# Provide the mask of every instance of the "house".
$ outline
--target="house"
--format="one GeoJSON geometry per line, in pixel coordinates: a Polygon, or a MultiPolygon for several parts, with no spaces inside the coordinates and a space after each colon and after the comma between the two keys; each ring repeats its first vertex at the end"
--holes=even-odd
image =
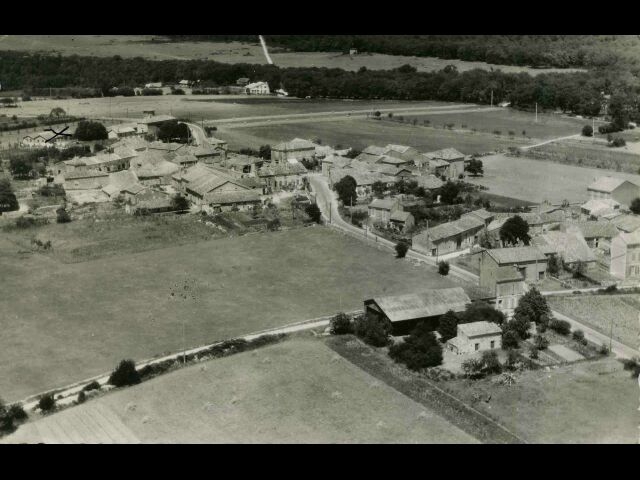
{"type": "Polygon", "coordinates": [[[385,148],[383,155],[385,155],[396,158],[404,160],[408,163],[414,164],[415,159],[419,157],[420,153],[418,150],[413,147],[401,145],[388,144],[385,148]]]}
{"type": "Polygon", "coordinates": [[[144,134],[148,133],[147,125],[143,124],[133,123],[128,123],[124,124],[114,125],[108,128],[108,139],[118,139],[122,138],[133,137],[144,134]]]}
{"type": "Polygon", "coordinates": [[[408,180],[417,182],[419,187],[421,187],[427,190],[435,190],[443,186],[444,182],[434,175],[417,175],[412,177],[408,180]]]}
{"type": "Polygon", "coordinates": [[[195,156],[198,160],[208,164],[223,162],[226,158],[226,142],[218,141],[222,143],[215,146],[207,144],[196,146],[187,146],[187,151],[191,154],[195,156]],[[224,147],[221,145],[224,144],[224,147]]]}
{"type": "Polygon", "coordinates": [[[164,155],[158,151],[147,150],[149,151],[140,153],[131,164],[131,169],[137,176],[141,184],[149,186],[154,185],[169,184],[171,181],[171,176],[180,170],[180,166],[172,162],[166,160],[164,155]]]}
{"type": "Polygon", "coordinates": [[[153,116],[148,116],[137,121],[137,125],[138,125],[140,129],[146,129],[147,132],[152,135],[157,135],[160,127],[165,123],[177,120],[175,117],[168,115],[151,115],[153,116]]]}
{"type": "Polygon", "coordinates": [[[467,216],[451,222],[444,223],[428,229],[413,237],[412,242],[412,248],[424,254],[432,256],[438,256],[469,248],[478,243],[479,236],[479,232],[485,228],[485,223],[480,219],[474,216],[467,216]]]}
{"type": "Polygon", "coordinates": [[[179,143],[175,142],[167,142],[155,141],[148,144],[148,151],[156,151],[168,153],[181,153],[187,151],[186,144],[179,143]]]}
{"type": "Polygon", "coordinates": [[[321,163],[322,167],[322,174],[325,176],[329,176],[329,172],[333,167],[341,169],[349,166],[352,161],[352,159],[345,157],[334,155],[328,155],[322,159],[321,163]]]}
{"type": "Polygon", "coordinates": [[[374,163],[387,164],[396,167],[400,167],[412,165],[414,163],[412,159],[408,159],[400,158],[388,155],[389,154],[385,154],[377,158],[374,163]]]}
{"type": "Polygon", "coordinates": [[[109,177],[108,173],[91,170],[85,171],[76,171],[63,174],[63,186],[65,190],[76,190],[101,189],[109,183],[109,177]]]}
{"type": "Polygon", "coordinates": [[[611,219],[610,222],[616,226],[616,228],[622,232],[628,233],[632,233],[640,229],[640,216],[636,215],[627,214],[623,214],[611,219]]]}
{"type": "Polygon", "coordinates": [[[443,162],[447,162],[447,167],[444,171],[444,175],[448,178],[453,179],[458,178],[459,175],[464,175],[464,165],[465,155],[453,148],[447,148],[437,151],[425,153],[422,155],[428,162],[429,171],[432,173],[437,173],[437,170],[443,171],[443,162]]]}
{"type": "Polygon", "coordinates": [[[237,179],[218,170],[213,170],[206,168],[197,170],[205,175],[191,175],[184,188],[186,198],[205,211],[224,211],[234,209],[245,210],[255,205],[261,205],[260,192],[252,188],[240,179],[237,179]]]}
{"type": "Polygon", "coordinates": [[[172,210],[172,197],[166,193],[157,190],[147,189],[137,195],[130,205],[129,204],[125,205],[125,212],[132,214],[144,214],[168,212],[172,210]]]}
{"type": "Polygon", "coordinates": [[[461,218],[470,217],[476,218],[482,221],[485,225],[485,227],[488,227],[495,217],[494,213],[489,212],[485,209],[479,209],[462,215],[461,218]]]}
{"type": "Polygon", "coordinates": [[[368,213],[371,224],[381,223],[386,226],[389,222],[392,213],[398,210],[401,211],[404,209],[397,198],[385,198],[383,199],[375,199],[368,205],[368,213]]]}
{"type": "Polygon", "coordinates": [[[221,163],[221,166],[239,173],[246,174],[256,175],[257,169],[263,166],[264,162],[263,158],[237,154],[230,157],[221,163]]]}
{"type": "Polygon", "coordinates": [[[286,97],[289,95],[288,92],[281,88],[274,91],[278,97],[286,97]]]}
{"type": "Polygon", "coordinates": [[[373,158],[373,157],[377,158],[385,154],[388,148],[384,147],[380,147],[373,145],[367,147],[362,151],[358,157],[362,156],[363,158],[360,160],[367,161],[366,158],[373,158]]]}
{"type": "Polygon", "coordinates": [[[183,152],[176,155],[172,155],[169,161],[178,165],[183,168],[187,168],[194,165],[198,162],[198,158],[194,155],[187,152],[183,152]]]}
{"type": "Polygon", "coordinates": [[[457,336],[449,340],[446,345],[454,353],[460,355],[468,354],[488,350],[500,349],[502,345],[502,331],[499,325],[495,323],[484,321],[478,321],[469,323],[459,324],[457,327],[457,336]]]}
{"type": "Polygon", "coordinates": [[[270,91],[269,86],[267,82],[256,82],[254,83],[250,83],[245,86],[244,85],[245,93],[251,95],[269,95],[270,91]]]}
{"type": "Polygon", "coordinates": [[[609,214],[619,211],[620,207],[620,203],[610,198],[608,199],[593,199],[589,200],[580,206],[581,215],[585,221],[592,218],[597,219],[609,214]]]}
{"type": "Polygon", "coordinates": [[[153,82],[145,84],[144,88],[151,89],[160,88],[164,87],[163,86],[162,82],[153,82]]]}
{"type": "Polygon", "coordinates": [[[640,281],[640,229],[632,233],[627,233],[623,232],[612,240],[611,245],[611,254],[610,273],[617,278],[624,280],[632,279],[640,281]]]}
{"type": "Polygon", "coordinates": [[[290,159],[302,160],[303,158],[310,159],[314,157],[316,149],[315,145],[310,141],[298,138],[296,138],[288,142],[282,142],[272,147],[271,152],[271,160],[276,163],[284,162],[290,159]]]}
{"type": "Polygon", "coordinates": [[[250,81],[250,79],[245,77],[242,77],[237,79],[236,84],[238,86],[244,87],[248,85],[250,81]]]}
{"type": "Polygon", "coordinates": [[[414,216],[409,212],[398,210],[394,210],[391,214],[389,218],[389,225],[396,230],[402,232],[406,232],[415,226],[415,221],[414,216]]]}
{"type": "Polygon", "coordinates": [[[391,327],[391,333],[395,336],[409,334],[419,323],[426,323],[430,330],[434,331],[438,328],[440,316],[451,310],[457,313],[463,312],[471,300],[462,287],[452,287],[454,288],[432,289],[421,292],[394,296],[376,297],[364,301],[364,307],[365,315],[372,318],[389,323],[391,327]]]}
{"type": "Polygon", "coordinates": [[[184,79],[180,81],[179,80],[178,85],[181,87],[190,87],[194,82],[184,79]]]}
{"type": "Polygon", "coordinates": [[[506,265],[497,268],[495,274],[487,279],[484,286],[480,288],[485,290],[489,295],[482,299],[490,302],[495,308],[503,313],[507,318],[511,318],[520,299],[527,291],[524,274],[513,265],[506,265]]]}
{"type": "Polygon", "coordinates": [[[303,181],[307,174],[306,168],[298,162],[282,161],[284,162],[267,164],[257,170],[257,176],[263,183],[268,191],[274,191],[293,188],[297,189],[302,187],[303,181]]]}
{"type": "Polygon", "coordinates": [[[613,223],[605,221],[584,221],[563,225],[562,229],[565,231],[577,230],[581,234],[590,248],[595,249],[600,249],[606,252],[610,251],[611,240],[619,234],[620,232],[613,223]]]}
{"type": "Polygon", "coordinates": [[[364,197],[370,195],[372,191],[372,187],[374,183],[379,181],[388,188],[397,182],[397,178],[387,175],[359,170],[360,169],[344,168],[332,168],[329,173],[330,186],[332,186],[346,176],[351,176],[356,182],[356,192],[359,197],[364,197]]]}
{"type": "Polygon", "coordinates": [[[480,269],[480,286],[490,288],[496,283],[498,275],[498,268],[506,266],[514,266],[518,271],[522,273],[526,282],[536,282],[543,279],[545,275],[547,267],[547,256],[538,248],[534,246],[525,246],[523,247],[514,247],[494,249],[488,249],[481,252],[480,269]]]}
{"type": "Polygon", "coordinates": [[[584,264],[587,269],[591,269],[597,267],[597,260],[593,252],[579,231],[575,230],[567,231],[550,231],[532,239],[533,246],[547,246],[562,259],[565,264],[571,268],[575,268],[580,263],[584,264]]]}
{"type": "Polygon", "coordinates": [[[590,199],[612,199],[624,206],[629,207],[632,201],[636,198],[640,197],[640,186],[633,182],[624,179],[607,176],[598,179],[593,183],[587,187],[588,194],[590,199]]]}

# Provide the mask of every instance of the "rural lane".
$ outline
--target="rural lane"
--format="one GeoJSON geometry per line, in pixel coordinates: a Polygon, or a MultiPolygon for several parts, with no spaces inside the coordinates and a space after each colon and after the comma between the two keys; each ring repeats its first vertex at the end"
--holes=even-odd
{"type": "Polygon", "coordinates": [[[570,139],[577,138],[581,137],[581,134],[574,134],[572,135],[555,138],[541,142],[536,144],[524,146],[520,147],[521,150],[526,150],[534,148],[548,144],[564,140],[570,139]]]}

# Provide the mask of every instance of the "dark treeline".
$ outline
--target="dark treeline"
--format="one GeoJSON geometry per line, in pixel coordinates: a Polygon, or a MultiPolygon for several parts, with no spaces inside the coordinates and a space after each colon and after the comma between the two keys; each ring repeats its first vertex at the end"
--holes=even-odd
{"type": "MultiPolygon", "coordinates": [[[[452,35],[269,35],[265,37],[268,44],[296,51],[331,51],[348,52],[351,47],[360,51],[394,55],[423,56],[486,62],[494,64],[565,68],[570,67],[595,67],[608,66],[621,62],[638,66],[640,58],[640,38],[634,35],[452,35]]],[[[258,37],[254,35],[230,35],[186,36],[169,36],[173,40],[229,41],[258,42],[258,37]]]]}
{"type": "Polygon", "coordinates": [[[584,115],[594,115],[600,111],[604,94],[623,95],[631,118],[637,118],[638,109],[636,99],[640,89],[633,75],[621,73],[613,68],[570,73],[549,73],[532,76],[526,73],[507,73],[477,69],[459,73],[455,67],[449,66],[439,72],[417,72],[415,68],[407,65],[393,70],[369,70],[363,68],[356,72],[324,68],[280,68],[272,65],[228,64],[205,60],[148,60],[140,58],[59,56],[27,55],[23,53],[0,52],[0,76],[6,89],[20,89],[58,87],[79,87],[98,88],[107,93],[114,87],[129,87],[150,82],[174,83],[182,78],[201,80],[201,86],[232,85],[241,77],[267,81],[273,88],[281,85],[293,96],[362,99],[435,100],[489,104],[492,90],[494,103],[506,100],[520,108],[533,108],[536,102],[541,109],[560,109],[584,115]]]}

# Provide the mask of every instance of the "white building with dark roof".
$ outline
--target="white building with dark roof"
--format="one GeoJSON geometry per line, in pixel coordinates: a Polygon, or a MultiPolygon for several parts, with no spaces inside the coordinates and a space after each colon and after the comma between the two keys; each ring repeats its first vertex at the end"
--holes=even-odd
{"type": "Polygon", "coordinates": [[[640,197],[640,185],[625,179],[607,176],[598,179],[586,188],[590,199],[612,199],[624,206],[629,207],[632,201],[636,198],[640,197]]]}

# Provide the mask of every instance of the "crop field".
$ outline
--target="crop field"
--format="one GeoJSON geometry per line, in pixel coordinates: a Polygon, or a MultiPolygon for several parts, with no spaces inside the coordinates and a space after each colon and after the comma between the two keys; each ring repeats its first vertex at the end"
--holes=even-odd
{"type": "Polygon", "coordinates": [[[553,203],[560,203],[565,199],[574,202],[586,201],[588,197],[586,188],[597,178],[608,175],[640,182],[640,175],[614,172],[598,169],[581,167],[531,159],[524,157],[514,157],[503,155],[490,155],[482,158],[484,166],[484,177],[469,177],[468,182],[488,187],[491,193],[508,197],[539,203],[547,200],[553,203]]]}
{"type": "Polygon", "coordinates": [[[412,146],[421,151],[427,152],[449,147],[453,147],[466,154],[491,151],[527,144],[529,140],[515,139],[483,133],[461,132],[411,125],[406,123],[379,121],[361,118],[328,121],[316,120],[280,125],[230,128],[222,126],[218,128],[217,135],[229,142],[230,148],[237,148],[245,145],[255,147],[265,144],[273,144],[296,137],[321,140],[324,145],[340,145],[357,149],[362,149],[369,145],[383,146],[392,143],[412,146]]]}
{"type": "Polygon", "coordinates": [[[508,108],[482,112],[458,113],[431,115],[427,114],[411,115],[405,115],[405,120],[410,122],[416,119],[420,125],[427,121],[432,126],[442,127],[447,124],[454,124],[454,129],[461,129],[474,130],[481,132],[492,133],[497,130],[504,136],[509,136],[509,132],[513,132],[513,137],[545,140],[580,133],[583,126],[587,121],[555,114],[539,114],[537,123],[534,113],[521,111],[508,108]]]}
{"type": "MultiPolygon", "coordinates": [[[[0,50],[12,50],[66,55],[101,56],[141,57],[153,60],[177,59],[182,60],[196,59],[230,63],[267,64],[256,35],[256,43],[223,42],[166,42],[159,36],[64,35],[0,35],[0,50]]],[[[414,66],[420,71],[431,71],[440,70],[449,65],[455,65],[460,72],[476,68],[485,69],[499,69],[505,72],[526,72],[532,75],[548,72],[571,72],[579,69],[536,69],[518,66],[491,65],[484,62],[473,62],[425,57],[398,56],[370,53],[352,56],[334,52],[290,52],[277,48],[270,48],[270,54],[275,65],[282,67],[325,67],[356,71],[364,66],[374,70],[388,70],[408,64],[414,66]]]]}
{"type": "Polygon", "coordinates": [[[637,144],[629,143],[624,147],[610,148],[600,142],[594,143],[584,139],[578,140],[567,140],[560,142],[548,144],[531,149],[528,153],[529,156],[564,164],[603,169],[636,174],[640,173],[640,149],[637,144]]]}
{"type": "Polygon", "coordinates": [[[640,310],[640,300],[637,295],[628,294],[620,295],[589,295],[549,297],[548,301],[552,309],[577,320],[608,336],[613,324],[613,337],[632,348],[638,348],[640,328],[639,322],[640,310]]]}
{"type": "MultiPolygon", "coordinates": [[[[189,346],[197,346],[243,334],[317,317],[362,308],[362,299],[381,294],[396,294],[428,288],[453,286],[452,280],[441,277],[433,267],[413,265],[409,260],[397,260],[391,252],[379,250],[320,226],[207,241],[135,253],[122,253],[79,263],[64,264],[46,254],[18,253],[24,250],[0,234],[0,261],[2,265],[0,309],[3,313],[0,343],[5,346],[0,352],[0,396],[7,402],[111,370],[123,358],[144,359],[189,346]],[[170,290],[185,278],[197,284],[196,300],[187,302],[171,301],[170,290]]],[[[139,239],[138,234],[125,237],[127,229],[121,229],[121,244],[139,239]]]]}
{"type": "Polygon", "coordinates": [[[73,440],[88,443],[126,442],[159,443],[476,443],[475,439],[454,426],[432,411],[377,380],[337,355],[319,340],[296,337],[276,345],[215,360],[167,374],[134,387],[112,393],[100,398],[22,426],[6,442],[26,442],[65,443],[73,440]],[[103,417],[111,419],[106,425],[103,417]]]}

